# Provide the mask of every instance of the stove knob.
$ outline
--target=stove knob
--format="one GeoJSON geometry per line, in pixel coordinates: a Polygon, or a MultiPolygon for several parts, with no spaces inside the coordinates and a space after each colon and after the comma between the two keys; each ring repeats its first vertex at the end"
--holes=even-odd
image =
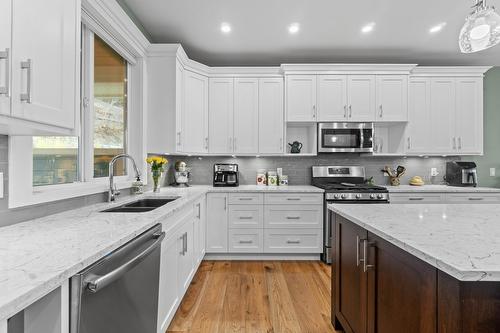
{"type": "Polygon", "coordinates": [[[374,194],[370,194],[370,199],[375,199],[376,197],[376,195],[374,194]]]}
{"type": "Polygon", "coordinates": [[[341,199],[345,199],[346,198],[346,194],[341,194],[341,199]]]}
{"type": "Polygon", "coordinates": [[[379,199],[383,199],[384,195],[382,194],[378,194],[377,197],[379,199]]]}
{"type": "Polygon", "coordinates": [[[360,194],[356,194],[356,196],[354,196],[358,199],[361,199],[362,195],[360,194]]]}
{"type": "Polygon", "coordinates": [[[337,199],[339,198],[339,194],[334,194],[334,198],[337,199]]]}

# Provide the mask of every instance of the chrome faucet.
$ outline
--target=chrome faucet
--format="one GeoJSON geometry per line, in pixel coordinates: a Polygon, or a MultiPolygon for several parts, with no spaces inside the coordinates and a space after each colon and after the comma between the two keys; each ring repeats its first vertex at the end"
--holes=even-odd
{"type": "Polygon", "coordinates": [[[109,163],[109,181],[108,202],[114,202],[115,200],[115,196],[116,196],[120,195],[120,191],[117,189],[115,184],[114,183],[114,165],[117,160],[124,158],[130,159],[132,162],[134,170],[136,174],[136,178],[140,179],[141,176],[136,164],[135,160],[130,155],[126,154],[119,154],[112,158],[112,159],[109,163]]]}

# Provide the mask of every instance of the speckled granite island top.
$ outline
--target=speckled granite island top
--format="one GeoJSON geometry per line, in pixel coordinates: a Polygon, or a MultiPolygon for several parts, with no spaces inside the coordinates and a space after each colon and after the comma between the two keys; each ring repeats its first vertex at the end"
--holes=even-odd
{"type": "Polygon", "coordinates": [[[185,189],[163,188],[161,193],[121,198],[114,204],[103,203],[9,226],[0,228],[0,320],[8,318],[58,287],[66,280],[79,271],[95,262],[156,224],[197,200],[209,192],[271,192],[275,193],[286,192],[324,192],[320,189],[310,186],[266,187],[248,185],[235,188],[216,188],[209,186],[195,186],[185,189]],[[150,212],[142,213],[100,213],[102,210],[147,197],[179,197],[179,199],[150,212]]]}
{"type": "Polygon", "coordinates": [[[403,204],[391,205],[340,205],[330,204],[329,208],[347,219],[413,255],[461,281],[500,281],[500,205],[494,204],[444,204],[426,205],[422,204],[410,205],[403,204]]]}

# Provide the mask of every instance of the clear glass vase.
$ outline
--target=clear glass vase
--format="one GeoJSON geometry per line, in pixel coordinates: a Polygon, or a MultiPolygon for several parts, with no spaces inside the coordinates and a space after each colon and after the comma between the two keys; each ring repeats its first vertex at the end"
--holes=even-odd
{"type": "Polygon", "coordinates": [[[153,185],[153,192],[156,193],[160,192],[162,176],[163,172],[160,170],[152,170],[151,175],[152,173],[153,185]]]}

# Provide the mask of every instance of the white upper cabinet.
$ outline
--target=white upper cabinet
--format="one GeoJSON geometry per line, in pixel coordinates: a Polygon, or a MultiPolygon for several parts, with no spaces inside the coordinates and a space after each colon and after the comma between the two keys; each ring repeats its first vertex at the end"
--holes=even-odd
{"type": "Polygon", "coordinates": [[[292,122],[299,122],[316,121],[316,100],[317,80],[316,75],[289,75],[286,79],[286,97],[287,121],[292,122]]]}
{"type": "Polygon", "coordinates": [[[358,121],[362,122],[369,121],[374,121],[375,117],[375,75],[348,75],[348,121],[358,121]]]}
{"type": "Polygon", "coordinates": [[[240,153],[244,154],[249,153],[254,153],[258,152],[259,138],[259,121],[258,117],[259,113],[259,80],[255,78],[238,78],[234,80],[234,132],[233,149],[234,153],[240,153]]]}
{"type": "Polygon", "coordinates": [[[377,75],[376,96],[376,121],[408,121],[408,75],[377,75]]]}
{"type": "Polygon", "coordinates": [[[234,78],[211,78],[209,81],[209,153],[217,154],[232,153],[233,133],[234,84],[234,78]]]}
{"type": "Polygon", "coordinates": [[[483,154],[483,78],[471,78],[460,78],[456,79],[456,136],[458,153],[463,154],[483,154]]]}
{"type": "MultiPolygon", "coordinates": [[[[180,63],[176,61],[175,90],[175,126],[176,132],[175,145],[176,145],[175,152],[182,152],[183,148],[182,133],[183,105],[184,77],[184,69],[180,63]]],[[[160,126],[160,132],[163,124],[161,123],[154,126],[160,126]]],[[[147,87],[151,90],[151,85],[147,87]]],[[[163,88],[164,84],[159,86],[163,88]]],[[[152,138],[153,142],[156,138],[152,138]]],[[[162,96],[166,95],[164,92],[162,96]]],[[[168,94],[167,94],[166,98],[168,98],[168,94]]],[[[162,110],[162,108],[159,109],[162,110]]]]}
{"type": "Polygon", "coordinates": [[[74,0],[53,0],[49,1],[15,0],[12,4],[12,56],[11,60],[12,72],[12,116],[40,123],[71,129],[75,128],[75,118],[76,110],[79,106],[79,90],[80,68],[79,63],[80,51],[80,1],[74,0]]]}
{"type": "Polygon", "coordinates": [[[431,127],[431,147],[429,147],[429,151],[435,153],[442,153],[444,154],[452,152],[456,150],[457,141],[455,135],[455,105],[456,101],[455,88],[455,80],[452,78],[431,78],[431,107],[432,121],[426,125],[431,127]]]}
{"type": "Polygon", "coordinates": [[[428,150],[431,145],[432,133],[432,129],[429,125],[433,120],[430,106],[431,96],[431,84],[429,78],[415,78],[410,80],[409,109],[409,122],[407,132],[406,153],[424,154],[428,153],[428,150]]]}
{"type": "Polygon", "coordinates": [[[190,153],[207,153],[209,144],[208,131],[208,78],[193,72],[186,70],[184,72],[184,83],[183,114],[181,136],[183,152],[190,153]]]}
{"type": "Polygon", "coordinates": [[[10,114],[10,83],[11,68],[10,64],[11,54],[11,10],[12,0],[0,0],[0,114],[10,114]]]}
{"type": "Polygon", "coordinates": [[[283,132],[284,128],[283,89],[283,78],[263,78],[259,80],[259,153],[264,154],[276,154],[283,153],[283,132]]]}
{"type": "Polygon", "coordinates": [[[320,75],[317,79],[317,102],[318,120],[323,122],[336,121],[348,121],[347,82],[347,75],[320,75]]]}

